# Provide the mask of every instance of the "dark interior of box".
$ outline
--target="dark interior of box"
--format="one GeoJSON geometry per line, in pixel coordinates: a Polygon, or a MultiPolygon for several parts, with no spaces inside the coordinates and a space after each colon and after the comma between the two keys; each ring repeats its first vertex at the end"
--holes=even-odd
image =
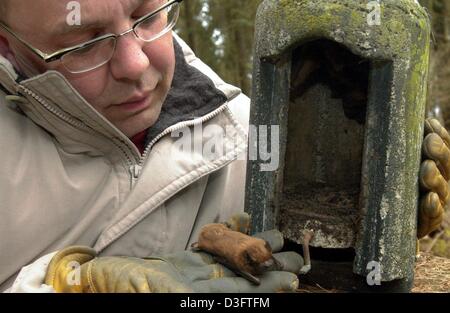
{"type": "Polygon", "coordinates": [[[302,230],[313,229],[315,233],[311,246],[327,248],[353,248],[359,219],[359,201],[368,94],[370,66],[370,61],[356,55],[340,44],[326,40],[315,40],[302,45],[293,51],[292,58],[287,144],[280,199],[280,227],[290,240],[301,243],[302,237],[302,230]]]}

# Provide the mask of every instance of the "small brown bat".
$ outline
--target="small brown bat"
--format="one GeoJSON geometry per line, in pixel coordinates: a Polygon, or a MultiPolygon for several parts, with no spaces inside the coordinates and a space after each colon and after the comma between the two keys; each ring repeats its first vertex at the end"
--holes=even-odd
{"type": "Polygon", "coordinates": [[[191,246],[195,249],[205,251],[215,256],[216,261],[235,271],[242,276],[255,284],[259,284],[259,279],[253,275],[259,275],[275,266],[279,266],[279,264],[272,254],[272,250],[268,242],[262,239],[249,236],[240,232],[231,230],[222,224],[208,224],[202,227],[198,241],[191,246]]]}

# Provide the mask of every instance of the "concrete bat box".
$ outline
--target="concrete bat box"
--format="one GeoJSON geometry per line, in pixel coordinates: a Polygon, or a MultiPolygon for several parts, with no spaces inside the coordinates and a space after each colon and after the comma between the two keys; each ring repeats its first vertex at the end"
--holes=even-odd
{"type": "Polygon", "coordinates": [[[246,210],[253,215],[253,232],[279,228],[291,244],[302,244],[305,231],[312,231],[312,271],[308,275],[320,281],[320,277],[340,277],[335,285],[343,284],[347,288],[365,288],[370,279],[374,280],[374,287],[369,289],[409,290],[412,284],[415,259],[418,197],[418,177],[425,111],[426,87],[429,51],[430,31],[428,16],[422,7],[414,0],[384,0],[379,2],[356,0],[265,0],[258,9],[256,26],[253,91],[250,124],[257,126],[279,126],[280,145],[270,149],[279,149],[280,161],[278,169],[271,171],[261,171],[261,161],[249,161],[247,176],[246,210]]]}

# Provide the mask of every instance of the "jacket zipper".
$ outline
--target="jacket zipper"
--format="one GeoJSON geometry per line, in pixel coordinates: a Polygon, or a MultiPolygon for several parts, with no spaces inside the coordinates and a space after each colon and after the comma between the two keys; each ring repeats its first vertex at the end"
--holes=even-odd
{"type": "MultiPolygon", "coordinates": [[[[225,103],[217,109],[199,119],[192,120],[179,123],[177,125],[169,127],[162,132],[157,136],[148,144],[140,158],[138,163],[133,162],[121,145],[127,145],[119,139],[113,138],[112,142],[124,154],[129,169],[130,177],[130,190],[133,189],[136,183],[139,178],[145,163],[152,148],[157,141],[169,133],[191,126],[199,125],[215,117],[225,110],[228,105],[225,103]],[[117,143],[118,140],[121,144],[117,143]]],[[[81,128],[95,134],[95,131],[82,122],[74,119],[61,111],[53,107],[42,98],[27,88],[22,85],[18,85],[18,87],[37,101],[47,110],[59,118],[77,128],[81,128]]]]}
{"type": "Polygon", "coordinates": [[[147,158],[149,153],[156,142],[168,134],[172,132],[177,131],[184,128],[197,125],[202,124],[212,119],[218,115],[226,109],[227,104],[223,104],[223,105],[206,115],[198,119],[181,122],[176,125],[167,128],[152,140],[147,146],[144,151],[137,166],[142,169],[147,158]]]}
{"type": "MultiPolygon", "coordinates": [[[[56,116],[60,119],[68,123],[76,128],[82,129],[94,134],[97,132],[91,128],[84,123],[73,118],[69,116],[65,113],[59,110],[48,104],[46,100],[42,98],[32,91],[22,85],[18,85],[18,88],[33,98],[37,101],[48,111],[56,116]]],[[[126,145],[120,139],[112,138],[113,144],[124,154],[126,162],[130,170],[133,167],[134,163],[121,145],[126,145]],[[121,144],[117,143],[118,140],[121,144]]],[[[131,176],[131,180],[133,180],[133,176],[131,176]]]]}
{"type": "MultiPolygon", "coordinates": [[[[139,178],[139,175],[150,151],[154,144],[160,139],[171,132],[190,126],[194,126],[205,122],[213,118],[222,112],[227,109],[227,104],[225,103],[214,111],[206,115],[199,119],[182,122],[166,129],[162,132],[149,143],[144,151],[140,160],[139,164],[134,167],[130,168],[130,172],[132,171],[136,174],[135,181],[139,178]]],[[[129,226],[118,234],[111,238],[98,249],[98,253],[102,252],[105,248],[119,237],[124,233],[125,233],[133,226],[129,226]]],[[[103,232],[101,236],[103,236],[103,232]]]]}
{"type": "Polygon", "coordinates": [[[198,125],[203,123],[213,118],[225,110],[227,104],[223,104],[219,108],[208,114],[199,119],[182,122],[174,126],[169,127],[162,132],[157,136],[148,144],[139,160],[138,164],[135,164],[130,167],[131,179],[131,183],[130,188],[132,189],[139,178],[145,163],[152,148],[157,141],[168,134],[175,131],[182,129],[186,127],[198,125]]]}

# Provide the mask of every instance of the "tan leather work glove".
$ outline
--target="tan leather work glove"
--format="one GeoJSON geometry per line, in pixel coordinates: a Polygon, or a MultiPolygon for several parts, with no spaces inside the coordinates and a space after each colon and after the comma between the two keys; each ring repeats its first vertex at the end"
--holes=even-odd
{"type": "Polygon", "coordinates": [[[419,204],[418,221],[418,229],[417,236],[419,239],[438,229],[443,220],[444,212],[448,205],[450,197],[450,194],[448,182],[450,178],[450,137],[446,129],[435,119],[427,119],[425,122],[425,137],[422,148],[423,152],[423,161],[420,169],[419,180],[421,188],[421,199],[419,204]]]}
{"type": "MultiPolygon", "coordinates": [[[[259,286],[253,284],[246,279],[238,276],[232,271],[223,265],[216,262],[212,255],[204,252],[183,251],[164,256],[158,256],[147,258],[119,257],[96,257],[96,253],[91,248],[74,246],[61,251],[52,259],[47,272],[45,283],[52,286],[58,292],[108,293],[137,292],[142,293],[173,292],[287,292],[296,290],[298,286],[297,274],[303,265],[303,260],[301,256],[293,252],[285,252],[273,254],[282,267],[274,271],[266,272],[260,276],[261,282],[259,286]]],[[[271,245],[274,252],[279,251],[283,246],[283,237],[279,231],[269,231],[259,235],[271,245]]],[[[228,224],[232,229],[248,231],[249,222],[242,217],[232,218],[228,224]]]]}

